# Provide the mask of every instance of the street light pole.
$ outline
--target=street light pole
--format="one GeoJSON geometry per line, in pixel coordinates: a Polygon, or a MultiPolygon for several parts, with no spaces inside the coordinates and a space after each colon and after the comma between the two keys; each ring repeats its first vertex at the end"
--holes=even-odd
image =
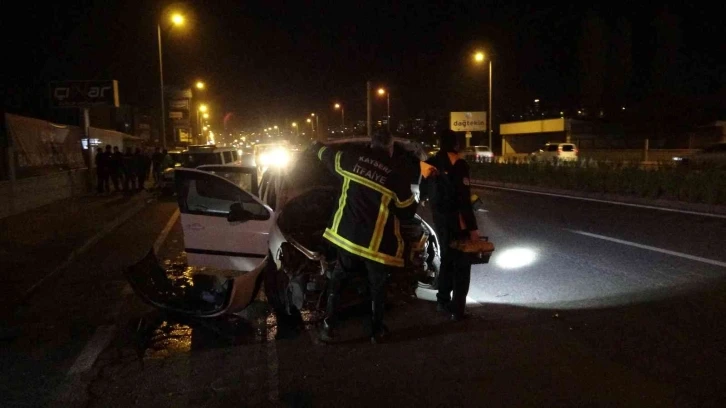
{"type": "Polygon", "coordinates": [[[340,109],[341,111],[341,131],[344,132],[344,107],[342,104],[338,103],[337,102],[334,106],[335,109],[340,109]]]}
{"type": "Polygon", "coordinates": [[[492,149],[492,131],[493,133],[492,125],[493,121],[492,120],[493,116],[492,111],[492,60],[491,56],[486,56],[483,52],[479,51],[474,54],[474,61],[478,64],[482,63],[486,58],[488,61],[489,79],[488,88],[489,86],[488,95],[488,110],[487,114],[488,124],[487,124],[489,144],[488,148],[492,149]]]}
{"type": "Polygon", "coordinates": [[[388,92],[386,93],[387,99],[387,129],[390,134],[390,92],[388,92]]]}
{"type": "Polygon", "coordinates": [[[492,60],[493,59],[489,58],[489,98],[488,117],[489,125],[488,123],[489,137],[489,146],[488,144],[489,149],[493,151],[492,140],[492,133],[493,131],[492,126],[493,122],[492,105],[492,60]]]}
{"type": "Polygon", "coordinates": [[[161,28],[159,23],[157,23],[157,29],[158,49],[159,57],[160,79],[160,86],[161,108],[161,133],[162,145],[165,150],[167,146],[166,142],[165,109],[164,87],[163,76],[162,48],[161,35],[161,28]]]}
{"type": "Polygon", "coordinates": [[[379,88],[377,93],[381,96],[386,95],[387,105],[387,116],[386,114],[387,122],[387,129],[390,134],[390,92],[387,90],[383,88],[379,88]]]}
{"type": "Polygon", "coordinates": [[[366,85],[367,103],[367,136],[370,137],[372,136],[371,119],[371,83],[369,80],[366,85]]]}

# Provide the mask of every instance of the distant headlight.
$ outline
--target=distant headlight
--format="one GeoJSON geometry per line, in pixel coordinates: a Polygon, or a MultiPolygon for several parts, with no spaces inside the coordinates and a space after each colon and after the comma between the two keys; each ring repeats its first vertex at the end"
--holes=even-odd
{"type": "Polygon", "coordinates": [[[681,161],[684,159],[681,157],[673,157],[672,160],[675,161],[681,161]]]}

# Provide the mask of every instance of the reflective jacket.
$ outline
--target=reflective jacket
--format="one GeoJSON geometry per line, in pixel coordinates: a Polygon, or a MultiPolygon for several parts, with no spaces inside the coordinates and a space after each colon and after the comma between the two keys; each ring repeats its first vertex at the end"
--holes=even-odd
{"type": "Polygon", "coordinates": [[[391,158],[386,152],[368,148],[340,151],[334,148],[318,145],[317,156],[342,182],[340,197],[323,236],[332,244],[348,252],[382,264],[399,267],[404,267],[404,243],[400,231],[400,220],[412,219],[416,211],[417,203],[411,190],[410,179],[407,174],[396,166],[391,158]]]}

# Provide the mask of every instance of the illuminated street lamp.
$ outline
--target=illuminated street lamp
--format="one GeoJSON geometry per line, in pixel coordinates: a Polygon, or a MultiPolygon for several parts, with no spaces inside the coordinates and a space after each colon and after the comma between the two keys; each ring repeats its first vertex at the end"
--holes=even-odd
{"type": "MultiPolygon", "coordinates": [[[[161,107],[161,132],[162,130],[161,138],[163,147],[166,148],[166,123],[164,97],[163,68],[162,50],[161,29],[161,25],[158,21],[157,26],[158,54],[159,58],[160,85],[161,107]]],[[[184,24],[184,16],[180,14],[176,13],[171,16],[170,20],[173,26],[179,26],[184,24]]]]}
{"type": "Polygon", "coordinates": [[[314,117],[315,119],[315,123],[314,132],[317,134],[315,135],[319,134],[319,116],[314,113],[311,113],[311,117],[314,117]]]}
{"type": "MultiPolygon", "coordinates": [[[[200,114],[199,110],[197,110],[196,115],[196,129],[197,127],[195,134],[197,134],[201,136],[202,132],[201,129],[202,123],[200,120],[200,114]]],[[[204,91],[206,86],[205,83],[201,81],[197,81],[195,84],[196,89],[200,91],[204,91]]],[[[204,116],[205,120],[208,116],[205,112],[204,116]]]]}
{"type": "Polygon", "coordinates": [[[489,100],[487,116],[488,118],[488,134],[489,148],[492,149],[492,120],[493,116],[492,111],[492,62],[491,58],[490,58],[486,58],[486,56],[482,51],[477,51],[474,55],[474,60],[476,64],[481,64],[487,59],[488,59],[489,83],[488,94],[489,100]]]}
{"type": "Polygon", "coordinates": [[[334,106],[335,109],[340,109],[341,111],[341,127],[344,131],[344,110],[343,106],[339,103],[336,103],[334,106]]]}
{"type": "Polygon", "coordinates": [[[202,117],[205,119],[209,118],[208,108],[206,104],[200,104],[198,107],[196,114],[197,116],[197,121],[199,128],[199,133],[200,137],[203,137],[203,132],[207,130],[207,126],[202,126],[204,125],[200,119],[200,113],[203,113],[202,117]]]}
{"type": "Polygon", "coordinates": [[[390,133],[390,93],[388,92],[383,88],[379,88],[378,91],[378,95],[381,96],[385,95],[386,96],[387,104],[387,128],[390,133]]]}
{"type": "Polygon", "coordinates": [[[307,118],[306,121],[308,123],[311,125],[311,131],[314,135],[315,132],[315,128],[314,123],[310,118],[307,118]]]}

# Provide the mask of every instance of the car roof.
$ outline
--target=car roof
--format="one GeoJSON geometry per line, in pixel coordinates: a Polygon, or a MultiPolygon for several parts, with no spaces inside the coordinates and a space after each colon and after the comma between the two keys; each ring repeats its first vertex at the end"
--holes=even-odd
{"type": "Polygon", "coordinates": [[[257,167],[248,163],[244,163],[238,161],[232,162],[224,164],[207,164],[198,166],[195,168],[203,170],[209,168],[217,168],[226,167],[239,168],[255,170],[257,169],[257,167]]]}

